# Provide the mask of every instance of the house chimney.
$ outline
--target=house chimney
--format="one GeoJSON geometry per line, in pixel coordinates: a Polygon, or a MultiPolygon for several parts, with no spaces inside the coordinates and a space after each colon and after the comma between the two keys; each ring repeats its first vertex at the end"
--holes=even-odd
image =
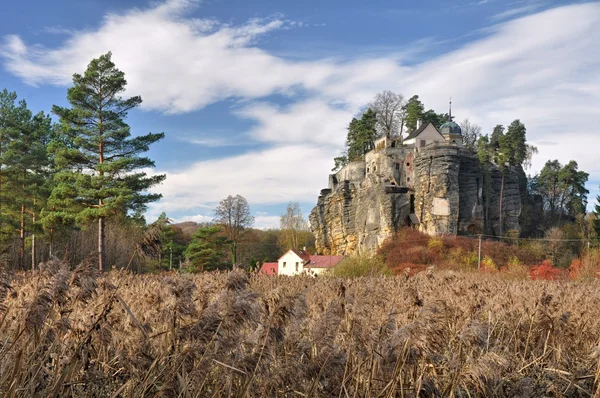
{"type": "Polygon", "coordinates": [[[418,119],[417,122],[417,129],[419,129],[421,127],[422,123],[421,119],[418,119]]]}

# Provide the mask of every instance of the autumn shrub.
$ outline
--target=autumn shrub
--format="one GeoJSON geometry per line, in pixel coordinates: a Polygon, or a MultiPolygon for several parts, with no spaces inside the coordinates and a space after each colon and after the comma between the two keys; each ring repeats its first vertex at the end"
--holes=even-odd
{"type": "Polygon", "coordinates": [[[565,271],[553,266],[551,260],[545,260],[541,263],[530,268],[530,275],[531,279],[536,280],[553,280],[562,279],[565,275],[565,271]]]}
{"type": "Polygon", "coordinates": [[[350,256],[345,258],[332,269],[330,270],[329,274],[339,277],[350,278],[366,276],[391,275],[391,270],[386,265],[384,261],[379,256],[371,257],[364,255],[359,255],[355,256],[350,256]]]}
{"type": "Polygon", "coordinates": [[[482,258],[481,263],[480,271],[483,272],[490,273],[498,271],[498,267],[495,261],[489,256],[487,255],[482,258]]]}
{"type": "Polygon", "coordinates": [[[501,276],[506,278],[517,279],[526,279],[530,277],[529,273],[530,269],[525,265],[523,263],[517,256],[511,256],[507,265],[501,269],[501,276]]]}
{"type": "Polygon", "coordinates": [[[600,277],[600,250],[594,249],[590,251],[586,251],[581,258],[572,260],[571,264],[568,268],[569,278],[574,279],[585,279],[596,278],[600,277]]]}

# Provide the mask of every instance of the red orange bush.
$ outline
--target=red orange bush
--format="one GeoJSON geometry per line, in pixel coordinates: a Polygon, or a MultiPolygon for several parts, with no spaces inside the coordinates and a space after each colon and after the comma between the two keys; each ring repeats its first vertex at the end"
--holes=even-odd
{"type": "Polygon", "coordinates": [[[531,267],[530,271],[530,275],[531,279],[536,280],[554,280],[561,279],[565,277],[565,271],[555,267],[553,267],[551,260],[544,260],[541,264],[531,267]]]}

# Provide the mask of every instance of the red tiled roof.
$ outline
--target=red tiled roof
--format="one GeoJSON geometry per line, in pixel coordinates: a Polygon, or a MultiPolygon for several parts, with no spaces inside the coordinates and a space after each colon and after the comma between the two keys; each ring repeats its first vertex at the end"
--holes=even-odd
{"type": "Polygon", "coordinates": [[[276,262],[272,262],[270,263],[263,263],[259,272],[259,273],[263,274],[274,275],[278,275],[278,263],[276,262]]]}
{"type": "Polygon", "coordinates": [[[304,263],[308,262],[311,258],[310,254],[306,251],[292,249],[291,251],[294,253],[304,261],[304,263]]]}
{"type": "Polygon", "coordinates": [[[305,267],[316,268],[328,268],[333,267],[339,263],[345,256],[340,256],[318,255],[311,255],[309,263],[305,265],[305,267]]]}

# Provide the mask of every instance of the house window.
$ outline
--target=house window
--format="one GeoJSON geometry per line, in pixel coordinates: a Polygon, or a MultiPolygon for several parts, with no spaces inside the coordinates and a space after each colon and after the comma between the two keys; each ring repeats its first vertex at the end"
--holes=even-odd
{"type": "Polygon", "coordinates": [[[420,140],[420,147],[424,147],[426,144],[426,140],[420,140]]]}
{"type": "Polygon", "coordinates": [[[298,272],[299,270],[299,264],[297,261],[295,264],[295,271],[298,272]]]}
{"type": "Polygon", "coordinates": [[[286,266],[286,262],[283,262],[283,268],[287,267],[286,266]]]}

